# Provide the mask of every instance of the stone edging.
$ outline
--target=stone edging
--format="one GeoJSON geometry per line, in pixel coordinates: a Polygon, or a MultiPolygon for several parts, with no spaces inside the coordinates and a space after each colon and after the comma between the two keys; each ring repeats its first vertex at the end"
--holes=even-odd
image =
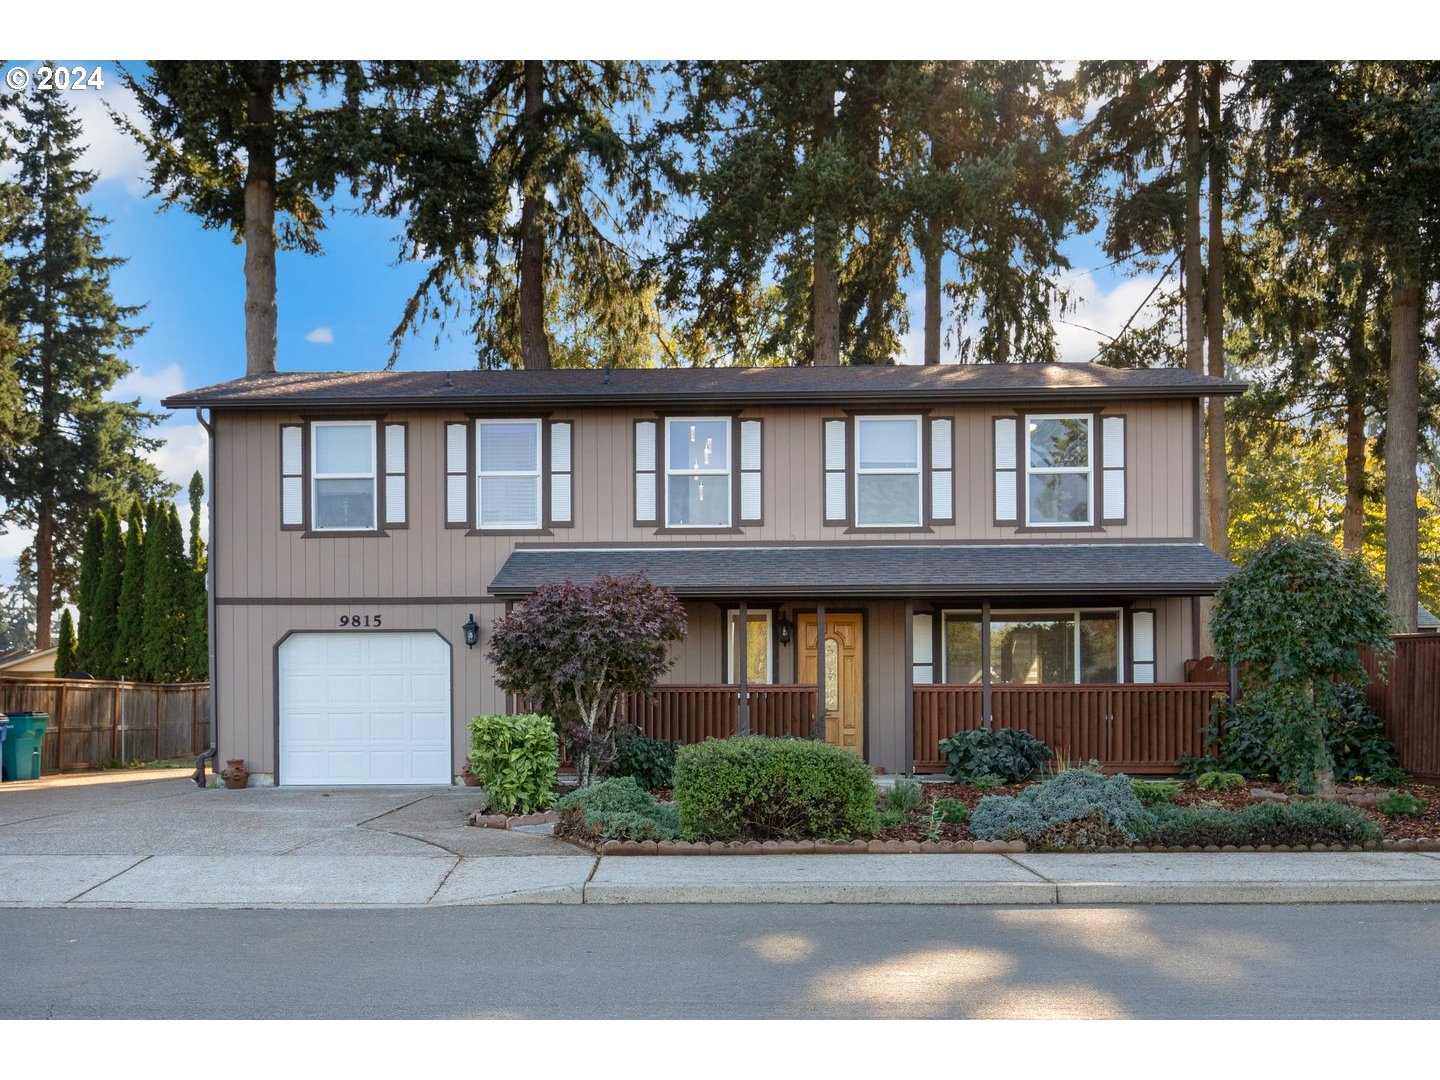
{"type": "Polygon", "coordinates": [[[509,829],[514,827],[555,823],[559,819],[556,810],[551,810],[534,814],[510,816],[497,814],[487,814],[478,811],[471,814],[468,821],[468,825],[496,829],[509,829]]]}
{"type": "MultiPolygon", "coordinates": [[[[571,837],[570,842],[608,856],[651,855],[770,855],[821,854],[1001,854],[1024,853],[1029,849],[1023,841],[899,841],[895,840],[730,842],[638,841],[606,840],[591,842],[571,837]]],[[[1415,851],[1440,852],[1440,839],[1423,838],[1414,840],[1387,840],[1358,845],[1330,844],[1294,845],[1158,846],[1106,847],[1066,853],[1071,854],[1210,853],[1369,852],[1375,851],[1398,852],[1415,851]]]]}

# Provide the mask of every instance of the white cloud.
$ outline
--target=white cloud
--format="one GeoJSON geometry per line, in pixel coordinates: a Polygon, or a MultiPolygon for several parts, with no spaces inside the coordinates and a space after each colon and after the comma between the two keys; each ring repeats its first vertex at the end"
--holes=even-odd
{"type": "Polygon", "coordinates": [[[184,499],[183,490],[196,470],[200,471],[208,486],[208,436],[199,423],[192,419],[187,422],[169,422],[158,429],[166,441],[150,455],[151,460],[160,470],[165,479],[182,487],[180,499],[184,499]]]}
{"type": "Polygon", "coordinates": [[[1104,291],[1093,275],[1081,272],[1066,275],[1064,282],[1077,302],[1077,309],[1063,317],[1066,321],[1054,320],[1060,359],[1066,362],[1084,362],[1094,358],[1104,342],[1119,334],[1133,315],[1132,329],[1139,329],[1151,325],[1159,315],[1161,292],[1157,291],[1147,302],[1146,298],[1155,288],[1158,275],[1142,275],[1117,281],[1109,291],[1104,291]]]}
{"type": "Polygon", "coordinates": [[[305,335],[305,340],[311,344],[324,345],[330,345],[334,344],[334,337],[333,330],[327,326],[321,326],[315,328],[305,335]]]}
{"type": "Polygon", "coordinates": [[[88,145],[79,162],[83,167],[97,172],[102,181],[121,181],[130,195],[143,198],[148,188],[145,181],[146,163],[142,149],[133,137],[119,128],[110,117],[106,105],[146,128],[134,95],[120,83],[118,70],[107,64],[105,72],[105,89],[97,93],[90,91],[73,93],[71,97],[77,117],[83,125],[83,138],[88,145]]]}
{"type": "Polygon", "coordinates": [[[179,364],[172,363],[156,371],[148,371],[142,366],[137,366],[128,374],[119,380],[106,396],[111,400],[131,400],[135,398],[158,400],[182,391],[186,384],[185,374],[179,364]]]}

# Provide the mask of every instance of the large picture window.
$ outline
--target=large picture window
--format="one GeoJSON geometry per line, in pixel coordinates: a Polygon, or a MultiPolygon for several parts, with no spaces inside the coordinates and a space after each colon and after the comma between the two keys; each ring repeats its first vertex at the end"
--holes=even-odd
{"type": "Polygon", "coordinates": [[[1092,469],[1093,455],[1092,418],[1085,414],[1070,415],[1028,416],[1025,422],[1026,524],[1034,526],[1092,525],[1092,469]]]}
{"type": "MultiPolygon", "coordinates": [[[[1121,613],[1117,610],[1082,610],[994,611],[990,621],[990,656],[991,682],[998,685],[1090,683],[1111,684],[1121,682],[1122,656],[1121,613]]],[[[979,611],[946,611],[943,624],[945,682],[979,684],[982,676],[982,623],[979,611]]]]}
{"type": "Polygon", "coordinates": [[[480,529],[539,529],[541,525],[541,420],[476,420],[476,527],[480,529]]]}
{"type": "Polygon", "coordinates": [[[372,421],[316,421],[311,426],[311,446],[312,506],[313,528],[317,531],[371,531],[376,529],[376,424],[372,421]]]}
{"type": "Polygon", "coordinates": [[[665,514],[667,527],[688,528],[728,528],[731,523],[731,424],[728,418],[669,418],[666,422],[665,456],[666,462],[665,514]]]}
{"type": "Polygon", "coordinates": [[[919,417],[857,417],[856,422],[856,525],[863,527],[917,527],[921,525],[921,426],[919,417]]]}
{"type": "Polygon", "coordinates": [[[767,610],[748,610],[743,661],[738,649],[739,609],[730,609],[727,614],[727,663],[728,681],[733,684],[739,682],[740,663],[744,662],[748,684],[767,684],[773,681],[771,633],[771,613],[767,610]]]}

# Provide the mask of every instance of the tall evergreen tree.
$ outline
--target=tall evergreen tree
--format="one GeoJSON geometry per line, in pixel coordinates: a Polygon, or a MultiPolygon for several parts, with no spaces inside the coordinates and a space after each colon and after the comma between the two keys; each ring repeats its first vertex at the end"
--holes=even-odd
{"type": "Polygon", "coordinates": [[[2,126],[16,147],[16,180],[26,199],[25,214],[3,250],[14,274],[0,295],[1,319],[19,330],[15,368],[32,434],[0,476],[0,494],[6,505],[0,523],[35,530],[35,539],[20,557],[35,570],[38,646],[50,645],[53,606],[76,588],[82,536],[91,513],[128,493],[165,490],[156,467],[142,456],[159,444],[144,433],[157,417],[138,408],[138,402],[106,401],[106,393],[132,368],[120,354],[141,331],[132,324],[140,309],[117,304],[110,293],[110,272],[124,260],[103,254],[101,232],[107,221],[90,213],[85,202],[97,176],[78,167],[80,128],[65,94],[37,92],[10,96],[2,126]]]}
{"type": "Polygon", "coordinates": [[[78,671],[76,632],[70,611],[67,607],[62,613],[61,617],[54,671],[58,677],[66,677],[78,671]]]}
{"type": "Polygon", "coordinates": [[[119,611],[125,550],[125,535],[122,529],[118,507],[112,506],[105,516],[99,578],[91,602],[91,611],[82,613],[86,629],[89,671],[98,678],[113,678],[116,674],[116,655],[119,611]]]}
{"type": "Polygon", "coordinates": [[[171,655],[170,641],[171,629],[170,625],[175,607],[174,580],[171,570],[168,524],[165,504],[156,501],[146,504],[144,516],[145,543],[143,549],[142,588],[144,600],[142,615],[137,677],[144,681],[165,682],[171,655]]]}
{"type": "Polygon", "coordinates": [[[146,562],[145,549],[144,512],[137,498],[132,503],[126,522],[117,611],[117,625],[114,654],[111,663],[112,675],[117,678],[139,680],[144,678],[143,659],[145,596],[144,592],[146,562]]]}
{"type": "Polygon", "coordinates": [[[95,665],[94,634],[95,628],[91,621],[96,608],[96,600],[103,571],[102,565],[105,543],[105,513],[97,509],[92,515],[87,526],[82,548],[79,581],[76,602],[79,614],[75,663],[77,668],[92,672],[95,665]]]}

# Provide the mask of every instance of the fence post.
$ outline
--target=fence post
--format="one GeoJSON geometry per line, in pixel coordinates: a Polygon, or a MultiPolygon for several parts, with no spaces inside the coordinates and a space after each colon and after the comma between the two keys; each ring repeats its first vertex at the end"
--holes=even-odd
{"type": "Polygon", "coordinates": [[[199,740],[198,729],[198,690],[192,689],[191,693],[192,705],[192,732],[191,753],[198,753],[199,749],[197,746],[199,740]]]}
{"type": "Polygon", "coordinates": [[[63,740],[67,692],[67,685],[62,682],[57,691],[55,715],[56,767],[57,774],[63,771],[64,765],[64,751],[65,745],[63,740]]]}
{"type": "Polygon", "coordinates": [[[112,729],[112,759],[118,759],[120,755],[120,728],[122,705],[121,699],[122,695],[123,682],[117,682],[113,688],[114,695],[112,703],[111,723],[112,729]]]}

